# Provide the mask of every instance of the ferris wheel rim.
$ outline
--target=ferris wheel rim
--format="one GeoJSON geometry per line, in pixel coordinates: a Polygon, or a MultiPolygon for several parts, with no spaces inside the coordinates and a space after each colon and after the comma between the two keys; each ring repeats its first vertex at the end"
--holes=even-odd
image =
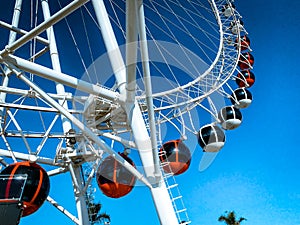
{"type": "MultiPolygon", "coordinates": [[[[219,61],[223,62],[221,65],[224,66],[224,60],[229,58],[223,57],[222,59],[222,55],[226,55],[226,51],[227,47],[225,46],[226,42],[224,40],[224,35],[230,27],[224,27],[224,26],[221,20],[221,16],[222,12],[219,10],[215,0],[209,0],[213,6],[214,11],[219,25],[220,39],[219,45],[218,52],[213,62],[206,71],[194,80],[182,85],[172,89],[152,94],[153,98],[157,98],[178,93],[184,93],[186,89],[199,82],[213,71],[219,61]]],[[[155,106],[155,112],[161,111],[167,109],[176,108],[185,105],[190,105],[195,102],[194,106],[195,108],[197,104],[196,102],[199,102],[216,91],[225,84],[228,80],[232,78],[234,73],[236,71],[239,59],[240,52],[240,48],[234,47],[236,50],[236,57],[232,60],[232,67],[230,71],[227,76],[215,85],[205,93],[195,98],[188,98],[185,102],[175,103],[161,107],[155,106]]],[[[234,22],[238,22],[239,15],[235,10],[232,15],[234,22]]],[[[146,98],[145,94],[140,96],[136,96],[137,100],[142,102],[146,98]]],[[[238,26],[237,38],[241,37],[240,36],[240,27],[238,26]]],[[[219,73],[222,73],[222,67],[219,73]]],[[[222,5],[221,1],[219,6],[223,6],[222,5]]]]}
{"type": "MultiPolygon", "coordinates": [[[[226,49],[224,45],[224,32],[223,27],[220,16],[221,12],[219,12],[219,11],[216,4],[214,0],[210,0],[214,10],[215,14],[216,15],[220,30],[220,38],[218,51],[216,56],[213,62],[205,72],[192,81],[186,84],[184,84],[173,89],[160,92],[156,93],[153,93],[153,98],[158,98],[162,96],[170,95],[178,93],[183,93],[187,89],[196,83],[200,81],[208,75],[209,75],[219,61],[222,61],[221,56],[224,52],[226,49]]],[[[177,104],[166,106],[162,108],[156,108],[156,111],[164,109],[177,107],[181,106],[185,104],[189,104],[198,101],[200,101],[205,98],[212,93],[217,90],[232,77],[233,72],[234,72],[237,65],[238,60],[237,56],[234,61],[234,65],[233,68],[229,74],[220,82],[216,85],[212,85],[214,86],[210,90],[203,94],[195,98],[190,98],[184,102],[179,103],[177,104]]],[[[136,96],[137,100],[140,101],[144,100],[147,97],[144,95],[139,95],[141,96],[136,96]]],[[[17,48],[13,46],[19,46],[16,44],[11,47],[11,49],[17,48]]],[[[6,54],[5,52],[1,52],[1,54],[5,56],[6,54]]],[[[10,48],[7,48],[5,51],[10,51],[10,48]]],[[[236,21],[237,19],[235,15],[234,16],[234,20],[236,21]]],[[[239,53],[236,54],[239,55],[239,53]]],[[[105,86],[102,87],[105,88],[105,86]]]]}
{"type": "MultiPolygon", "coordinates": [[[[226,50],[224,39],[224,33],[228,27],[224,28],[221,19],[221,12],[216,4],[215,0],[209,0],[213,6],[215,16],[216,15],[220,30],[220,42],[217,55],[213,62],[210,66],[203,74],[192,81],[188,83],[171,90],[153,94],[153,98],[155,98],[166,95],[171,94],[175,92],[184,92],[185,89],[191,86],[199,81],[204,77],[208,75],[214,68],[219,61],[225,59],[222,56],[226,50]]],[[[216,91],[226,83],[228,79],[230,79],[237,66],[238,61],[238,57],[234,59],[234,64],[231,71],[222,82],[216,82],[216,85],[204,94],[198,96],[194,98],[189,98],[188,100],[160,107],[154,106],[154,111],[157,112],[167,109],[176,108],[187,105],[186,110],[187,111],[195,107],[204,99],[212,93],[216,91]]],[[[142,96],[136,96],[136,99],[142,104],[146,96],[140,95],[142,96]]],[[[115,96],[110,100],[115,100],[119,98],[117,92],[114,92],[115,96]]],[[[238,14],[233,14],[234,21],[237,21],[238,14]]],[[[5,60],[6,53],[4,51],[0,52],[5,56],[0,60],[5,60]]],[[[36,110],[40,109],[41,110],[47,111],[47,108],[41,109],[43,108],[36,108],[36,110]]],[[[240,48],[234,48],[238,51],[237,55],[239,55],[240,48]]],[[[10,48],[4,49],[8,53],[10,48]]],[[[16,48],[16,47],[11,47],[12,50],[16,48]]],[[[182,114],[186,111],[182,110],[182,114]]],[[[220,1],[220,6],[223,3],[220,1]]],[[[107,88],[104,85],[103,88],[107,88]]],[[[20,44],[15,44],[17,46],[20,44]]],[[[106,89],[110,90],[109,88],[106,89]]],[[[238,34],[239,37],[239,31],[238,34]]],[[[110,102],[113,103],[113,101],[110,102]]],[[[18,41],[21,42],[23,41],[18,41]]],[[[18,106],[13,106],[16,107],[18,106]]]]}

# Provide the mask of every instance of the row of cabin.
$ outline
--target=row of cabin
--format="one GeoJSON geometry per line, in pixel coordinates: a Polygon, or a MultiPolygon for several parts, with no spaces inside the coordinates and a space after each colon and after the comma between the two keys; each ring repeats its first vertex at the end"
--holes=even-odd
{"type": "MultiPolygon", "coordinates": [[[[232,106],[227,106],[221,109],[218,115],[218,119],[221,126],[214,124],[205,125],[198,131],[198,142],[203,151],[208,152],[218,152],[224,146],[225,140],[225,135],[224,130],[231,130],[236,128],[241,124],[242,116],[240,109],[248,107],[252,101],[252,95],[248,89],[255,83],[255,77],[251,70],[253,68],[254,58],[250,52],[250,38],[246,35],[239,36],[238,32],[242,29],[243,23],[240,19],[231,25],[231,32],[238,35],[235,46],[239,48],[240,55],[238,63],[239,71],[236,77],[237,89],[233,91],[231,98],[232,106]]],[[[19,162],[11,165],[2,170],[1,175],[12,177],[17,174],[27,174],[27,181],[22,195],[23,209],[23,216],[29,215],[35,212],[41,206],[48,196],[50,185],[49,177],[43,168],[35,163],[25,162],[19,162]]],[[[111,156],[103,160],[97,171],[97,183],[102,192],[107,196],[114,198],[119,198],[126,195],[131,192],[135,184],[136,179],[133,175],[111,156]]],[[[159,151],[159,158],[165,173],[170,173],[177,175],[184,173],[189,168],[191,161],[191,152],[182,140],[173,140],[163,144],[159,151]]],[[[0,186],[0,199],[10,199],[16,187],[13,180],[9,178],[7,182],[2,182],[0,186]]],[[[235,7],[232,3],[224,5],[222,11],[226,17],[232,16],[235,7]]],[[[133,166],[135,166],[132,160],[125,153],[119,153],[125,160],[133,166]]]]}

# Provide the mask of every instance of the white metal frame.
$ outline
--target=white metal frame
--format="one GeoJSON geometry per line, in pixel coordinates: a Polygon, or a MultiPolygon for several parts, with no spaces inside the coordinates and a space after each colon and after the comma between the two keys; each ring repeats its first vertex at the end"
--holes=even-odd
{"type": "MultiPolygon", "coordinates": [[[[97,85],[78,79],[73,76],[61,72],[60,63],[53,29],[53,25],[89,1],[87,0],[75,0],[54,15],[50,15],[48,1],[41,0],[45,21],[35,28],[28,32],[17,29],[22,2],[22,0],[16,0],[16,8],[11,26],[1,21],[0,25],[12,29],[8,45],[5,49],[0,52],[0,62],[6,66],[5,77],[1,87],[0,104],[1,116],[5,107],[12,106],[5,103],[6,93],[26,94],[26,91],[8,87],[9,73],[13,73],[26,84],[41,98],[53,108],[30,107],[34,110],[60,112],[64,135],[72,128],[72,124],[78,128],[85,137],[100,146],[101,150],[93,150],[93,160],[99,160],[103,152],[110,154],[140,180],[150,189],[161,225],[174,225],[179,224],[171,199],[160,168],[157,150],[158,145],[155,116],[154,106],[153,99],[162,96],[166,96],[175,92],[180,92],[193,86],[201,77],[181,87],[156,95],[152,95],[152,88],[145,23],[143,0],[126,0],[126,62],[124,62],[103,0],[91,0],[94,8],[97,20],[100,26],[104,41],[116,79],[118,91],[113,91],[97,85]],[[105,134],[109,138],[122,142],[126,145],[133,146],[138,149],[145,172],[145,176],[138,171],[109,146],[101,140],[97,134],[74,116],[75,111],[69,110],[65,100],[68,96],[64,89],[64,85],[69,86],[120,105],[125,113],[133,135],[135,139],[134,143],[127,142],[116,136],[105,134]],[[13,52],[35,37],[46,45],[50,52],[53,70],[13,55],[13,52]],[[145,99],[147,106],[147,112],[149,119],[150,135],[148,132],[136,94],[136,64],[138,47],[140,48],[145,86],[145,96],[138,96],[145,99]],[[47,93],[25,75],[22,71],[25,71],[56,82],[57,93],[51,95],[47,93]],[[43,31],[47,31],[48,40],[38,37],[43,31]],[[21,38],[15,40],[15,32],[24,34],[21,38]]],[[[78,217],[73,216],[62,206],[49,196],[46,200],[78,225],[88,225],[89,221],[85,199],[85,193],[87,186],[83,186],[82,175],[78,166],[68,163],[69,167],[65,169],[60,168],[48,172],[49,176],[69,171],[73,179],[74,191],[78,217]]],[[[215,88],[204,95],[184,103],[180,102],[170,107],[176,108],[183,104],[195,103],[193,107],[198,105],[197,101],[207,97],[211,93],[222,86],[231,77],[237,65],[237,58],[228,60],[225,56],[228,47],[223,40],[226,27],[224,28],[215,2],[211,0],[211,4],[214,11],[220,27],[220,44],[218,53],[214,62],[203,76],[212,72],[217,64],[219,69],[216,73],[224,72],[223,67],[231,64],[230,70],[222,77],[220,76],[215,88]]],[[[0,149],[0,155],[28,161],[28,154],[14,152],[13,155],[5,149],[0,149]]],[[[39,163],[51,165],[63,165],[63,162],[53,162],[53,159],[41,157],[37,155],[35,159],[39,163]]],[[[48,136],[51,129],[57,118],[55,118],[46,132],[40,146],[39,152],[48,136]]],[[[8,111],[12,120],[18,125],[12,114],[8,111]]],[[[32,153],[29,146],[29,153],[32,153]]]]}

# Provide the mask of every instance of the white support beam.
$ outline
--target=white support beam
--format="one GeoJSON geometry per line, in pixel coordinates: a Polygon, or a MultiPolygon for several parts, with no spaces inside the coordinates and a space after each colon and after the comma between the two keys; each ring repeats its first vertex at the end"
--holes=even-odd
{"type": "Polygon", "coordinates": [[[47,20],[43,22],[35,28],[33,29],[25,35],[20,38],[16,41],[9,45],[3,50],[0,53],[1,56],[6,55],[13,52],[24,45],[25,44],[29,41],[37,36],[53,25],[61,20],[84,4],[90,0],[74,0],[69,4],[65,7],[56,13],[47,20]]]}
{"type": "Polygon", "coordinates": [[[71,222],[72,220],[75,224],[79,225],[79,220],[67,210],[62,206],[57,203],[54,199],[49,196],[47,197],[47,201],[51,204],[57,209],[65,215],[71,219],[71,222]]]}
{"type": "MultiPolygon", "coordinates": [[[[143,0],[136,0],[137,4],[138,16],[138,29],[140,41],[139,40],[143,70],[143,76],[145,85],[147,109],[149,118],[150,136],[150,147],[152,154],[152,161],[154,169],[154,186],[151,190],[152,196],[161,225],[178,225],[178,220],[168,191],[160,170],[159,163],[158,153],[156,125],[155,118],[153,101],[152,92],[151,75],[150,70],[147,40],[146,33],[146,28],[144,11],[143,0]]],[[[143,156],[141,152],[141,159],[143,156]]]]}
{"type": "Polygon", "coordinates": [[[75,189],[75,199],[77,211],[78,215],[79,225],[90,225],[90,223],[87,209],[86,202],[85,193],[81,191],[84,184],[83,177],[83,176],[81,173],[81,168],[78,166],[73,167],[74,171],[75,178],[78,183],[81,192],[78,193],[77,194],[75,189]],[[81,208],[84,207],[85,207],[85,209],[81,208]]]}
{"type": "MultiPolygon", "coordinates": [[[[61,68],[59,56],[57,48],[56,39],[54,32],[53,26],[50,26],[46,31],[49,42],[50,54],[52,65],[54,71],[61,72],[61,68]]],[[[48,0],[41,0],[42,9],[45,21],[51,19],[50,10],[48,0]]],[[[66,134],[72,127],[71,122],[63,115],[59,116],[61,117],[63,132],[66,134]]],[[[65,95],[65,89],[63,84],[56,82],[56,91],[58,95],[65,95]]],[[[63,99],[62,99],[58,101],[64,108],[68,110],[68,102],[63,99]]],[[[84,205],[86,209],[85,201],[84,205]]]]}
{"type": "Polygon", "coordinates": [[[25,137],[21,128],[19,124],[12,113],[11,112],[10,110],[7,110],[7,112],[11,120],[17,129],[20,134],[25,145],[27,149],[29,154],[33,154],[32,153],[29,143],[28,143],[26,138],[25,137]]]}
{"type": "MultiPolygon", "coordinates": [[[[18,27],[20,18],[21,9],[23,0],[16,0],[15,3],[14,11],[12,19],[12,26],[17,27],[18,27]]],[[[8,71],[6,67],[4,70],[3,78],[1,86],[6,87],[8,86],[9,82],[9,74],[8,76],[9,69],[8,71]]],[[[16,39],[16,32],[12,31],[10,31],[8,43],[8,45],[10,45],[14,43],[16,39]]],[[[6,100],[6,94],[5,92],[1,92],[0,95],[0,102],[5,102],[6,100]]],[[[2,119],[4,109],[1,106],[0,111],[0,118],[2,119]]]]}
{"type": "Polygon", "coordinates": [[[11,64],[20,69],[25,71],[36,75],[52,81],[60,83],[70,87],[75,88],[81,91],[95,95],[109,100],[114,101],[118,98],[119,94],[113,91],[85,81],[76,78],[76,77],[65,74],[61,72],[56,71],[47,67],[34,63],[13,55],[10,55],[3,58],[0,57],[0,61],[7,64],[11,64]]]}
{"type": "Polygon", "coordinates": [[[138,41],[137,30],[137,12],[136,1],[126,1],[126,103],[132,105],[134,104],[135,98],[136,86],[136,82],[137,50],[138,46],[137,45],[138,41]]]}
{"type": "MultiPolygon", "coordinates": [[[[147,187],[152,188],[152,187],[148,180],[138,171],[128,162],[125,159],[112,149],[94,133],[91,129],[86,126],[78,119],[70,113],[63,107],[57,102],[49,96],[29,79],[20,72],[13,68],[13,72],[23,81],[33,89],[51,105],[55,108],[57,109],[77,127],[84,135],[88,137],[95,142],[95,144],[99,145],[100,148],[109,154],[114,156],[114,158],[130,172],[138,179],[146,185],[147,187]]],[[[97,155],[99,153],[95,152],[93,152],[97,155]]]]}
{"type": "MultiPolygon", "coordinates": [[[[21,96],[27,95],[31,95],[31,98],[32,97],[40,97],[35,93],[31,91],[33,90],[27,90],[15,88],[0,86],[0,92],[3,92],[16,95],[23,95],[21,96]],[[33,96],[32,95],[33,93],[35,95],[33,96]]],[[[72,96],[72,94],[71,93],[67,93],[63,96],[56,94],[52,93],[48,93],[48,95],[55,99],[62,99],[70,101],[77,99],[82,101],[82,102],[86,101],[87,97],[85,96],[72,96]]]]}
{"type": "MultiPolygon", "coordinates": [[[[0,107],[11,108],[13,108],[23,110],[29,110],[41,112],[59,113],[59,111],[57,109],[49,107],[38,106],[26,105],[22,105],[10,103],[0,103],[0,107]]],[[[82,111],[71,109],[73,110],[69,110],[70,113],[75,114],[82,114],[82,111]]]]}
{"type": "Polygon", "coordinates": [[[104,42],[107,52],[116,80],[118,89],[122,94],[125,89],[126,79],[126,70],[123,58],[120,51],[114,32],[111,24],[109,18],[105,5],[103,1],[104,0],[92,0],[92,2],[97,20],[98,23],[101,28],[101,31],[104,42]]]}
{"type": "Polygon", "coordinates": [[[153,155],[155,174],[158,182],[161,178],[161,174],[159,166],[159,161],[157,149],[158,145],[157,144],[157,137],[155,117],[154,111],[154,107],[152,93],[152,88],[150,68],[149,61],[149,55],[147,42],[146,29],[144,10],[143,4],[143,0],[138,0],[138,20],[139,22],[138,27],[140,42],[141,57],[142,61],[143,71],[143,76],[145,85],[146,99],[147,108],[149,120],[150,133],[151,143],[153,155]]]}
{"type": "MultiPolygon", "coordinates": [[[[3,21],[0,21],[0,26],[4,28],[8,29],[19,34],[24,35],[28,33],[28,31],[26,31],[15,26],[7,23],[3,21]]],[[[41,37],[37,36],[34,38],[39,42],[47,46],[49,44],[48,40],[45,39],[41,37]]]]}
{"type": "MultiPolygon", "coordinates": [[[[37,161],[35,162],[43,164],[56,166],[56,165],[53,159],[48,158],[39,156],[37,156],[37,161]]],[[[26,161],[29,160],[30,155],[28,154],[18,152],[14,152],[14,157],[17,159],[26,161]]],[[[0,149],[0,155],[3,156],[7,157],[11,157],[11,153],[7,150],[3,149],[0,149]]]]}
{"type": "Polygon", "coordinates": [[[17,160],[14,153],[11,148],[10,145],[7,140],[6,135],[5,137],[4,133],[1,133],[1,138],[2,138],[7,149],[6,151],[7,151],[9,157],[15,162],[17,162],[17,160]]]}
{"type": "Polygon", "coordinates": [[[58,167],[58,168],[48,171],[47,172],[47,173],[49,177],[58,175],[64,173],[68,172],[68,169],[65,167],[58,167]]]}
{"type": "Polygon", "coordinates": [[[35,155],[39,155],[46,142],[48,139],[50,133],[52,129],[58,118],[58,114],[56,114],[48,128],[44,134],[42,139],[36,150],[35,155]]]}

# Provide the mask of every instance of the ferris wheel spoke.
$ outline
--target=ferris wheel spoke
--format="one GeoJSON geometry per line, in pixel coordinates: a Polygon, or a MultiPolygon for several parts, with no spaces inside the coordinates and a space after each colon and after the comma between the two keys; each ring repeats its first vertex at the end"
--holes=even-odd
{"type": "Polygon", "coordinates": [[[73,76],[68,75],[48,68],[28,61],[16,56],[10,55],[4,58],[12,65],[11,68],[17,67],[25,71],[30,72],[38,76],[40,76],[51,81],[55,81],[70,87],[75,88],[82,91],[110,100],[114,100],[118,99],[118,93],[98,85],[92,84],[88,82],[79,79],[73,76]]]}
{"type": "Polygon", "coordinates": [[[22,138],[25,145],[29,154],[32,154],[32,151],[29,144],[28,145],[27,139],[26,139],[20,126],[13,115],[10,110],[7,110],[7,112],[14,125],[15,125],[22,138]]]}
{"type": "Polygon", "coordinates": [[[38,26],[16,41],[14,42],[5,49],[0,52],[1,57],[2,56],[8,54],[8,53],[13,52],[22,46],[33,38],[37,35],[38,35],[65,17],[80,7],[89,0],[75,0],[60,11],[55,14],[50,18],[46,21],[42,23],[38,26]]]}
{"type": "Polygon", "coordinates": [[[36,150],[35,155],[39,155],[43,148],[45,144],[48,139],[48,137],[51,131],[59,116],[58,114],[56,115],[55,116],[51,123],[48,127],[48,128],[44,134],[41,141],[36,150]]]}
{"type": "Polygon", "coordinates": [[[12,150],[12,149],[9,144],[6,137],[5,136],[3,132],[2,131],[1,137],[3,140],[6,146],[7,150],[1,150],[9,153],[7,156],[9,156],[14,160],[12,161],[17,162],[17,160],[13,151],[12,150]]]}
{"type": "Polygon", "coordinates": [[[150,67],[149,61],[149,57],[147,41],[146,32],[145,17],[144,10],[143,1],[137,1],[140,3],[137,7],[137,13],[139,21],[138,28],[140,40],[140,47],[144,78],[145,86],[146,102],[149,119],[150,133],[153,163],[154,163],[154,176],[159,179],[160,175],[159,162],[157,151],[158,146],[157,145],[157,136],[154,111],[152,87],[150,67]]]}
{"type": "MultiPolygon", "coordinates": [[[[29,157],[29,154],[21,153],[22,152],[13,151],[12,153],[8,151],[5,149],[0,149],[0,154],[4,157],[15,158],[17,160],[28,161],[29,157]],[[13,157],[12,155],[13,153],[13,157]]],[[[38,156],[36,160],[37,163],[48,165],[54,166],[59,165],[54,162],[52,158],[42,157],[43,156],[38,156]]]]}
{"type": "Polygon", "coordinates": [[[66,209],[52,198],[53,197],[48,196],[46,200],[58,210],[70,219],[75,223],[79,225],[80,225],[80,222],[78,218],[72,214],[66,209]]]}

